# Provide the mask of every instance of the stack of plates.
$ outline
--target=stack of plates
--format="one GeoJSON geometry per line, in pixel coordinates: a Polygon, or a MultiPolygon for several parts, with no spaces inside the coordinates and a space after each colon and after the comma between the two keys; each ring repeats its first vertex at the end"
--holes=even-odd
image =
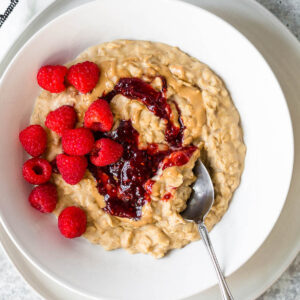
{"type": "MultiPolygon", "coordinates": [[[[235,27],[251,41],[262,54],[271,67],[277,78],[285,96],[291,115],[295,139],[295,160],[292,180],[288,196],[280,216],[267,239],[261,244],[269,232],[277,218],[284,200],[276,204],[279,208],[272,216],[272,220],[266,221],[266,228],[262,228],[263,236],[258,235],[256,242],[257,247],[252,247],[250,252],[245,251],[245,257],[241,254],[240,259],[231,269],[232,273],[228,278],[234,294],[237,299],[252,299],[256,297],[278,278],[287,267],[299,251],[300,240],[298,235],[300,223],[299,216],[300,210],[297,204],[297,197],[300,193],[297,183],[300,173],[299,151],[300,115],[300,105],[297,98],[300,93],[300,87],[298,80],[300,73],[300,51],[299,43],[285,27],[267,11],[254,1],[226,0],[212,0],[190,1],[193,5],[199,6],[217,15],[235,27]]],[[[39,293],[47,299],[91,299],[91,294],[86,293],[83,289],[73,288],[72,284],[68,284],[44,269],[32,259],[10,231],[10,237],[0,225],[0,236],[2,244],[11,259],[28,283],[39,293]],[[30,263],[22,254],[31,259],[30,263]],[[15,243],[9,238],[14,237],[15,243]]],[[[67,0],[55,2],[32,21],[12,47],[5,57],[0,66],[0,72],[3,73],[14,55],[35,32],[51,20],[63,13],[81,4],[90,1],[76,0],[67,0]]],[[[195,299],[216,299],[218,295],[218,290],[216,286],[208,288],[212,283],[200,284],[196,295],[192,296],[196,290],[187,288],[188,282],[184,282],[183,293],[178,292],[179,295],[188,296],[190,300],[195,299]]],[[[191,7],[173,2],[164,1],[156,8],[167,7],[174,12],[179,6],[182,18],[189,18],[185,14],[191,11],[191,7]]],[[[292,140],[285,136],[278,136],[278,144],[284,140],[289,141],[282,153],[289,153],[291,157],[279,157],[280,163],[289,165],[292,158],[292,140]]],[[[286,126],[287,135],[291,134],[288,121],[288,115],[285,105],[281,105],[281,110],[282,118],[277,120],[286,126]]],[[[267,99],[270,110],[265,114],[272,114],[275,104],[272,97],[267,99]]],[[[288,166],[283,180],[282,185],[288,188],[289,174],[288,166]]],[[[224,78],[230,90],[234,90],[229,81],[224,78]]],[[[273,90],[265,91],[266,97],[272,94],[273,90]]],[[[214,67],[213,63],[205,60],[203,61],[214,67]]],[[[170,293],[169,298],[173,299],[177,297],[170,293]]],[[[213,239],[217,240],[217,233],[213,234],[213,239]]],[[[3,222],[7,231],[9,226],[3,222]]],[[[99,291],[97,298],[103,296],[99,291]]],[[[225,263],[227,259],[221,257],[225,263]]],[[[193,31],[194,36],[198,32],[193,31]]],[[[7,217],[3,215],[3,221],[7,217]]],[[[255,214],[252,221],[255,222],[255,214]]],[[[135,3],[132,0],[128,3],[135,3]]],[[[101,7],[101,0],[98,6],[101,7]]],[[[227,245],[226,249],[231,249],[227,245]]],[[[275,86],[277,83],[274,78],[275,86]]],[[[269,199],[269,203],[273,202],[269,199]]]]}

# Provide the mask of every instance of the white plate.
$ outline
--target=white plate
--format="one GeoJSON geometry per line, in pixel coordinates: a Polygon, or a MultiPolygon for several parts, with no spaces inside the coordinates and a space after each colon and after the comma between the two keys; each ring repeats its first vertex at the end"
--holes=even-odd
{"type": "MultiPolygon", "coordinates": [[[[254,43],[267,59],[277,76],[286,96],[288,104],[292,109],[291,113],[293,121],[296,141],[295,150],[299,155],[299,151],[300,111],[298,99],[300,88],[298,84],[300,59],[300,44],[292,34],[271,14],[265,9],[254,1],[244,0],[217,0],[213,1],[207,0],[201,0],[201,6],[222,17],[240,30],[254,43]],[[289,53],[282,64],[282,53],[289,53]]],[[[276,280],[293,259],[298,252],[300,247],[299,229],[300,225],[300,207],[298,203],[299,187],[298,183],[300,162],[296,157],[292,185],[282,213],[269,237],[251,259],[237,271],[232,274],[229,278],[230,285],[237,299],[254,299],[276,280]],[[278,240],[284,241],[278,244],[278,240]]],[[[27,260],[23,256],[14,246],[5,232],[0,229],[0,239],[5,250],[15,265],[28,283],[46,299],[87,299],[56,283],[42,273],[27,260]]],[[[88,0],[63,1],[57,1],[36,17],[16,41],[0,65],[1,74],[16,52],[33,33],[50,20],[69,9],[88,0]]],[[[216,286],[197,295],[192,299],[217,299],[219,292],[216,286]]],[[[199,5],[199,1],[194,0],[195,4],[199,5]]]]}
{"type": "MultiPolygon", "coordinates": [[[[0,153],[2,170],[11,170],[5,173],[8,183],[17,181],[20,190],[12,191],[6,186],[1,186],[2,193],[16,202],[1,202],[3,223],[18,247],[38,268],[70,288],[74,288],[84,293],[102,296],[124,298],[134,281],[136,294],[131,297],[139,299],[141,292],[147,290],[147,294],[143,298],[180,298],[202,290],[215,283],[214,274],[201,243],[194,243],[183,250],[174,252],[164,260],[157,261],[141,256],[129,256],[123,252],[118,251],[107,253],[81,240],[69,242],[59,238],[53,224],[53,218],[42,217],[29,209],[24,200],[24,191],[29,188],[22,185],[21,178],[16,178],[22,158],[15,139],[18,129],[26,123],[32,104],[32,95],[38,93],[34,81],[35,70],[55,52],[55,62],[70,59],[85,47],[106,40],[123,37],[158,40],[176,45],[207,63],[222,76],[229,88],[242,117],[248,150],[244,181],[225,217],[212,233],[212,238],[222,265],[226,267],[227,274],[234,271],[250,257],[261,244],[272,228],[281,210],[289,184],[293,156],[292,135],[287,109],[280,88],[270,70],[256,50],[240,35],[224,22],[205,12],[176,2],[152,2],[147,4],[147,16],[143,15],[143,7],[140,2],[118,5],[122,15],[116,18],[115,4],[111,5],[107,0],[86,5],[67,14],[53,22],[27,43],[11,65],[2,82],[2,101],[6,108],[5,113],[16,121],[9,134],[6,129],[6,136],[13,136],[6,141],[10,153],[6,153],[4,148],[0,153]],[[125,30],[116,24],[125,13],[130,14],[132,5],[142,12],[135,21],[140,25],[132,24],[132,18],[128,18],[125,30]],[[25,76],[29,77],[28,84],[21,90],[13,89],[25,76]],[[164,20],[154,24],[149,16],[160,6],[158,20],[164,20]],[[17,100],[24,99],[23,112],[15,110],[17,100]],[[278,157],[285,157],[285,166],[274,164],[278,157]],[[197,32],[197,44],[192,35],[183,34],[192,28],[193,33],[197,32]],[[3,157],[17,157],[17,164],[7,158],[4,162],[3,157]],[[252,217],[258,206],[260,210],[253,223],[252,217]],[[63,34],[59,34],[56,26],[64,26],[63,34]],[[225,36],[227,42],[219,49],[220,42],[225,36]],[[15,203],[20,207],[20,211],[14,213],[15,203]],[[172,7],[170,15],[162,14],[172,7]],[[167,30],[166,24],[172,24],[172,30],[167,30]],[[147,288],[150,281],[156,289],[147,288]],[[100,8],[102,19],[96,18],[100,8]],[[168,285],[160,278],[168,278],[168,285]],[[177,21],[184,16],[185,23],[177,21]],[[17,221],[24,215],[22,224],[17,221]],[[100,19],[104,25],[99,29],[100,19]],[[88,272],[93,275],[86,280],[88,272]],[[113,28],[104,26],[113,23],[113,28]],[[268,112],[272,104],[272,115],[268,112]],[[198,274],[199,265],[203,271],[198,274]],[[33,227],[33,221],[39,222],[33,227]],[[111,289],[118,284],[118,289],[111,289]]],[[[3,114],[0,119],[5,122],[3,114]]]]}

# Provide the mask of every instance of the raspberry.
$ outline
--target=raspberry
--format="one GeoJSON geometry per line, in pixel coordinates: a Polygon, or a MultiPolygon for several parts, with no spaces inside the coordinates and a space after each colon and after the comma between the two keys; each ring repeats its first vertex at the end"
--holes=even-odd
{"type": "Polygon", "coordinates": [[[95,63],[88,61],[84,61],[86,62],[76,64],[70,67],[67,74],[67,80],[79,91],[84,94],[85,94],[91,91],[96,85],[98,81],[100,72],[98,67],[95,63]]]}
{"type": "Polygon", "coordinates": [[[79,156],[87,154],[92,150],[94,143],[94,138],[92,133],[89,129],[83,128],[75,128],[77,129],[73,129],[65,130],[62,136],[62,145],[64,152],[70,155],[77,155],[79,156]]]}
{"type": "Polygon", "coordinates": [[[113,115],[110,109],[110,105],[106,101],[102,99],[98,99],[91,104],[85,114],[84,121],[84,126],[91,129],[95,131],[100,131],[105,132],[111,130],[113,123],[113,115]]]}
{"type": "Polygon", "coordinates": [[[58,218],[58,227],[61,233],[61,234],[67,238],[73,238],[81,236],[86,230],[86,226],[87,220],[85,212],[80,208],[75,206],[72,206],[65,208],[60,214],[58,218]]]}
{"type": "Polygon", "coordinates": [[[32,206],[38,210],[43,213],[49,213],[53,211],[55,209],[57,201],[57,191],[55,186],[51,183],[47,183],[47,184],[40,185],[34,188],[30,194],[29,197],[29,201],[31,205],[32,206]]]}
{"type": "Polygon", "coordinates": [[[46,160],[42,158],[32,158],[25,162],[23,166],[23,176],[25,180],[32,184],[36,185],[46,183],[50,179],[52,172],[52,168],[49,162],[46,160]]]}
{"type": "Polygon", "coordinates": [[[69,184],[74,185],[78,183],[83,177],[85,173],[85,171],[87,167],[87,160],[85,156],[70,156],[63,154],[59,154],[56,158],[57,167],[62,176],[63,179],[69,184]]]}
{"type": "Polygon", "coordinates": [[[122,157],[123,153],[123,149],[122,145],[110,139],[106,138],[101,138],[100,140],[96,141],[96,142],[93,149],[91,153],[90,159],[93,164],[97,166],[105,166],[114,163],[120,159],[122,157]]]}
{"type": "Polygon", "coordinates": [[[26,152],[30,154],[31,156],[35,157],[39,156],[45,152],[47,140],[47,135],[44,129],[39,125],[31,125],[26,128],[19,133],[19,139],[26,152]]]}
{"type": "Polygon", "coordinates": [[[40,87],[52,93],[59,93],[65,90],[64,80],[65,76],[67,73],[67,69],[65,66],[57,65],[47,65],[40,68],[37,75],[37,81],[40,87]]]}
{"type": "Polygon", "coordinates": [[[77,115],[75,110],[72,106],[66,105],[64,105],[53,111],[52,111],[48,114],[46,118],[45,125],[50,129],[60,135],[62,135],[63,131],[66,129],[70,129],[74,128],[77,121],[77,115]]]}

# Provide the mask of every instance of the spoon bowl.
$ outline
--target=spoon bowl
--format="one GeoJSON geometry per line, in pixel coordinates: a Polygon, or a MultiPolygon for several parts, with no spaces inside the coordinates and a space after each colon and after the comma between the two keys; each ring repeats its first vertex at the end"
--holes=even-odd
{"type": "Polygon", "coordinates": [[[194,172],[197,178],[193,186],[193,192],[192,196],[187,204],[187,207],[181,214],[184,219],[190,220],[195,222],[198,224],[203,221],[205,217],[211,208],[214,202],[214,189],[212,181],[210,176],[206,168],[202,162],[198,160],[195,165],[194,172]]]}
{"type": "Polygon", "coordinates": [[[181,213],[182,217],[190,221],[193,221],[198,224],[199,233],[206,247],[211,258],[217,274],[222,297],[225,300],[233,300],[233,297],[230,291],[223,274],[218,262],[209,237],[207,229],[204,223],[204,219],[207,214],[211,208],[213,204],[214,200],[214,189],[212,181],[210,176],[206,168],[203,163],[199,159],[196,163],[194,170],[195,174],[198,177],[193,186],[193,193],[190,199],[187,204],[187,208],[181,213]]]}

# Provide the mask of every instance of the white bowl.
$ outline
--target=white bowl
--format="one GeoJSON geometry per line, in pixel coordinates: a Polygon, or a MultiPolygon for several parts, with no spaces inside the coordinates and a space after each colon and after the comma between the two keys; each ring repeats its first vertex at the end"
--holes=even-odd
{"type": "Polygon", "coordinates": [[[160,261],[144,255],[129,255],[123,250],[106,252],[99,246],[92,245],[83,238],[68,240],[59,235],[54,216],[41,214],[30,207],[27,200],[31,187],[22,179],[21,168],[25,155],[18,141],[18,132],[28,124],[34,101],[40,90],[35,79],[38,68],[45,63],[64,63],[72,59],[87,47],[110,40],[123,38],[159,41],[177,46],[207,64],[223,78],[241,115],[247,152],[245,167],[241,183],[224,218],[212,231],[211,238],[221,265],[227,275],[236,270],[250,258],[269,234],[279,215],[289,187],[293,162],[293,139],[291,123],[285,100],[278,83],[272,72],[260,54],[238,31],[220,19],[204,10],[177,1],[103,0],[86,4],[68,12],[43,28],[21,49],[9,66],[0,83],[1,106],[0,115],[0,158],[1,180],[0,219],[8,234],[22,253],[43,272],[65,286],[78,292],[98,298],[137,299],[179,299],[199,292],[215,284],[216,278],[209,258],[201,241],[193,243],[183,249],[173,251],[160,261]]]}

